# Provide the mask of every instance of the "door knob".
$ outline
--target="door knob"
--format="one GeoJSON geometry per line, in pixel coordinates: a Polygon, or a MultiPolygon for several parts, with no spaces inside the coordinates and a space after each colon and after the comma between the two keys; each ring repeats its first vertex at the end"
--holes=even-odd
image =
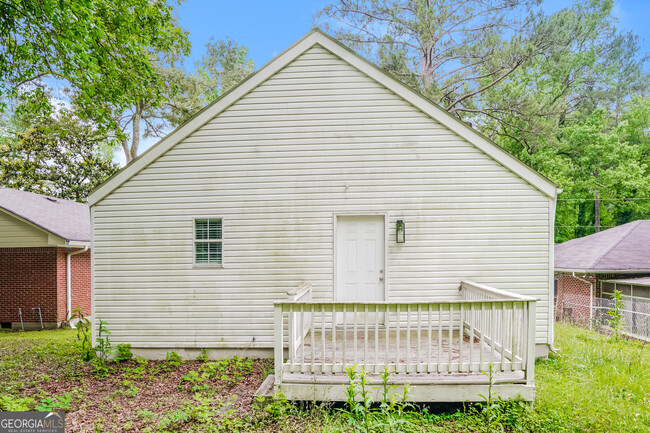
{"type": "Polygon", "coordinates": [[[380,277],[379,280],[379,281],[383,281],[384,279],[384,277],[380,277]]]}

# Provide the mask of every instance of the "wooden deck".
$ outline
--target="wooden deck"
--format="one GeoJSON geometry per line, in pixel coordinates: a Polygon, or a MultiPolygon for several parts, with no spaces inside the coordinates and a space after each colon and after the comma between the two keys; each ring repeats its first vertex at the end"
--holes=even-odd
{"type": "Polygon", "coordinates": [[[353,330],[343,330],[341,326],[337,326],[336,332],[309,331],[304,338],[305,343],[300,345],[296,352],[302,361],[300,366],[293,367],[291,360],[285,363],[290,373],[303,373],[307,371],[324,371],[325,365],[340,365],[343,371],[354,366],[368,373],[382,374],[376,368],[381,365],[394,373],[425,373],[429,377],[434,373],[446,373],[468,375],[489,379],[482,371],[489,371],[489,363],[496,373],[512,373],[512,364],[510,359],[476,337],[472,339],[464,334],[461,342],[460,331],[453,331],[450,339],[427,338],[427,332],[409,331],[395,331],[382,325],[367,332],[357,329],[356,336],[353,330]],[[428,365],[436,365],[435,371],[425,370],[428,365]],[[414,371],[408,371],[411,365],[416,366],[414,371]],[[450,371],[455,365],[458,371],[450,371]],[[325,339],[325,345],[319,344],[325,339]],[[421,367],[423,371],[416,370],[421,367]]]}
{"type": "Polygon", "coordinates": [[[397,303],[358,303],[314,302],[309,299],[300,299],[276,304],[275,316],[276,344],[274,390],[282,392],[291,400],[343,400],[349,382],[348,371],[366,375],[371,393],[380,396],[384,371],[390,372],[386,384],[391,387],[391,393],[400,394],[408,387],[409,400],[422,402],[437,401],[482,401],[489,391],[500,397],[533,400],[534,342],[534,300],[466,282],[477,293],[466,293],[457,301],[397,303]],[[288,345],[283,343],[288,336],[288,345]]]}
{"type": "MultiPolygon", "coordinates": [[[[380,384],[382,371],[376,369],[381,365],[391,373],[389,384],[418,383],[470,383],[485,384],[489,383],[489,365],[493,365],[493,383],[526,383],[525,372],[513,370],[511,360],[477,338],[471,341],[468,335],[463,335],[462,348],[459,332],[453,332],[451,340],[447,338],[424,341],[421,336],[418,344],[417,331],[401,331],[399,340],[401,343],[399,347],[395,344],[398,340],[396,331],[386,331],[386,327],[380,325],[376,336],[374,331],[369,333],[367,339],[364,331],[357,331],[355,338],[353,331],[336,330],[336,340],[346,343],[334,347],[331,333],[326,333],[327,340],[324,353],[321,345],[317,344],[311,345],[311,331],[306,335],[305,344],[298,348],[299,353],[304,352],[304,363],[309,365],[309,371],[322,370],[324,365],[341,365],[343,370],[351,369],[362,370],[367,374],[370,383],[375,385],[380,384]],[[406,372],[409,365],[421,366],[436,365],[435,371],[422,371],[406,372]],[[458,371],[449,372],[455,365],[458,371]],[[378,358],[372,359],[376,353],[378,358]]],[[[347,373],[336,373],[328,375],[318,375],[304,374],[308,370],[303,364],[293,369],[290,361],[285,363],[288,372],[283,377],[286,382],[313,382],[348,383],[347,373]]],[[[323,333],[315,330],[313,341],[322,341],[323,333]]]]}

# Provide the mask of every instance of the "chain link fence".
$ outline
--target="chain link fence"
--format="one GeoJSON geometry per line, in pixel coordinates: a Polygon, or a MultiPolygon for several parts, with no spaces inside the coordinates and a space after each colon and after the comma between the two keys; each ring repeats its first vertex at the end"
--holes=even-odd
{"type": "MultiPolygon", "coordinates": [[[[591,303],[589,296],[574,295],[569,298],[561,300],[556,309],[557,313],[557,319],[588,328],[607,335],[613,333],[613,329],[611,325],[611,318],[615,303],[613,298],[594,298],[591,303]]],[[[622,305],[621,330],[626,336],[650,342],[650,300],[621,296],[622,305]]]]}

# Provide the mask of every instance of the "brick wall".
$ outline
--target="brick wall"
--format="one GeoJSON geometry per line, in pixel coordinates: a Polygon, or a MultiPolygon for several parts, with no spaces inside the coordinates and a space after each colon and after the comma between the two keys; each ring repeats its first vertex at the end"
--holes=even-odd
{"type": "MultiPolygon", "coordinates": [[[[60,322],[66,320],[66,254],[77,249],[46,247],[42,248],[0,248],[0,322],[20,322],[18,308],[22,309],[24,323],[39,323],[38,313],[30,309],[34,307],[41,307],[44,322],[60,322]]],[[[90,315],[91,310],[90,285],[90,251],[71,256],[72,286],[72,310],[80,305],[85,315],[90,315]]]]}
{"type": "Polygon", "coordinates": [[[0,248],[0,322],[20,322],[18,308],[22,308],[23,322],[39,322],[38,312],[30,309],[34,307],[40,307],[44,322],[57,322],[57,252],[55,247],[49,248],[0,248]]]}
{"type": "Polygon", "coordinates": [[[637,277],[642,275],[618,274],[576,274],[580,279],[576,278],[570,273],[559,273],[556,275],[557,283],[557,293],[555,314],[557,320],[567,315],[576,320],[584,320],[589,319],[590,291],[590,285],[582,280],[587,280],[593,284],[593,297],[602,297],[601,292],[601,281],[606,280],[613,279],[637,277]]]}

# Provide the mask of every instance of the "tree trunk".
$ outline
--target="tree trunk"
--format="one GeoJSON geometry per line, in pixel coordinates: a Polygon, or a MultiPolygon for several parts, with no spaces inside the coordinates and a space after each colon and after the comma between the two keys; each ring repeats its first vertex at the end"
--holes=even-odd
{"type": "Polygon", "coordinates": [[[135,110],[132,121],[132,141],[130,151],[131,161],[137,157],[140,137],[140,124],[142,117],[144,104],[140,103],[136,105],[135,110]]]}
{"type": "Polygon", "coordinates": [[[130,163],[132,159],[131,156],[127,140],[125,138],[120,140],[124,151],[126,160],[126,164],[130,163]]]}
{"type": "Polygon", "coordinates": [[[594,210],[595,214],[595,233],[601,232],[600,231],[601,220],[600,209],[600,201],[599,192],[597,189],[594,194],[595,196],[594,210]]]}
{"type": "Polygon", "coordinates": [[[425,90],[429,89],[433,83],[433,47],[423,46],[421,53],[421,72],[423,88],[425,90]]]}
{"type": "Polygon", "coordinates": [[[131,122],[132,122],[132,132],[130,148],[127,139],[122,139],[121,142],[123,150],[125,154],[126,164],[128,164],[137,157],[140,138],[140,124],[144,110],[144,103],[140,103],[136,104],[131,122]]]}

